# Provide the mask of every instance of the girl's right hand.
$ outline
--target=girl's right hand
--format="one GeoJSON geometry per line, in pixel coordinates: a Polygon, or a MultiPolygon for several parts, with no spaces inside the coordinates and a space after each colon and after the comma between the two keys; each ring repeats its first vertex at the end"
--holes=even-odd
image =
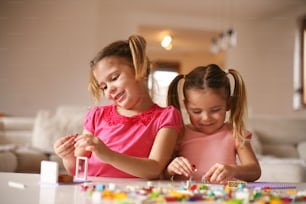
{"type": "Polygon", "coordinates": [[[183,176],[188,177],[193,173],[194,169],[193,165],[191,164],[187,158],[183,157],[176,157],[168,166],[167,168],[168,174],[172,176],[177,174],[178,175],[185,175],[183,176]]]}
{"type": "Polygon", "coordinates": [[[78,135],[79,134],[75,134],[73,135],[68,135],[57,140],[54,145],[54,150],[57,155],[63,159],[67,158],[71,158],[74,157],[74,153],[75,149],[74,145],[75,143],[75,139],[78,135]]]}

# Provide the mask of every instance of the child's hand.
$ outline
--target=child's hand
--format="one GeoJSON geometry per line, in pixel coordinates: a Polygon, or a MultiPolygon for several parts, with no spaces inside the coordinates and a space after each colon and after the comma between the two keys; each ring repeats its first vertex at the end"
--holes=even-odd
{"type": "Polygon", "coordinates": [[[55,142],[54,146],[54,150],[57,155],[63,159],[67,158],[71,158],[74,157],[74,153],[75,147],[74,148],[75,143],[75,139],[77,136],[77,134],[73,135],[68,135],[64,137],[61,138],[55,142]]]}
{"type": "Polygon", "coordinates": [[[217,163],[211,167],[206,173],[203,177],[203,179],[207,179],[210,183],[217,183],[224,184],[228,181],[233,179],[234,170],[232,166],[217,163]]]}
{"type": "Polygon", "coordinates": [[[83,134],[76,137],[75,142],[75,148],[83,149],[83,150],[87,151],[94,152],[97,154],[103,154],[105,149],[108,149],[105,145],[99,138],[94,136],[90,134],[83,134]]]}
{"type": "Polygon", "coordinates": [[[189,177],[192,173],[194,169],[193,165],[191,164],[187,158],[183,157],[176,157],[168,166],[167,168],[168,174],[173,176],[173,175],[177,174],[178,175],[183,175],[187,177],[189,177]]]}

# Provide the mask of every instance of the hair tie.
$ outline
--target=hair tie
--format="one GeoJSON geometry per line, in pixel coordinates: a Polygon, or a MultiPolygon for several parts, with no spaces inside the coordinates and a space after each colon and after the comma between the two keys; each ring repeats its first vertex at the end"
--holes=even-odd
{"type": "Polygon", "coordinates": [[[224,71],[226,75],[229,74],[229,69],[225,69],[224,71]]]}
{"type": "Polygon", "coordinates": [[[183,77],[185,81],[186,78],[186,75],[184,73],[183,77]]]}

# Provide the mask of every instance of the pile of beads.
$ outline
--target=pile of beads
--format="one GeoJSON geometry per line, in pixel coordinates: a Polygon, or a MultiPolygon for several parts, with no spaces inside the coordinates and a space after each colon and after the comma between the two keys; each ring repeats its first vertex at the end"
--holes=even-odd
{"type": "Polygon", "coordinates": [[[278,190],[267,187],[263,188],[253,188],[247,187],[246,183],[242,182],[230,183],[226,185],[220,185],[214,184],[182,182],[158,183],[147,182],[147,185],[130,185],[122,187],[112,183],[106,184],[81,184],[81,190],[87,192],[93,202],[101,202],[110,201],[113,203],[125,204],[140,203],[150,203],[183,202],[195,202],[199,201],[204,202],[220,202],[228,204],[244,204],[248,203],[265,204],[280,204],[304,202],[306,201],[306,191],[297,191],[296,189],[278,190]]]}

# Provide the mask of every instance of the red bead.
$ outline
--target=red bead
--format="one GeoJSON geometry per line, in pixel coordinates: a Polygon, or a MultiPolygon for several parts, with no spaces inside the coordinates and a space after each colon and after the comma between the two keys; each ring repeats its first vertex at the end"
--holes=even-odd
{"type": "Polygon", "coordinates": [[[168,202],[173,202],[178,201],[178,198],[173,196],[174,197],[172,197],[168,196],[170,197],[165,197],[165,200],[168,202]]]}
{"type": "Polygon", "coordinates": [[[190,187],[191,188],[189,189],[193,191],[197,189],[197,185],[193,185],[190,187]]]}

